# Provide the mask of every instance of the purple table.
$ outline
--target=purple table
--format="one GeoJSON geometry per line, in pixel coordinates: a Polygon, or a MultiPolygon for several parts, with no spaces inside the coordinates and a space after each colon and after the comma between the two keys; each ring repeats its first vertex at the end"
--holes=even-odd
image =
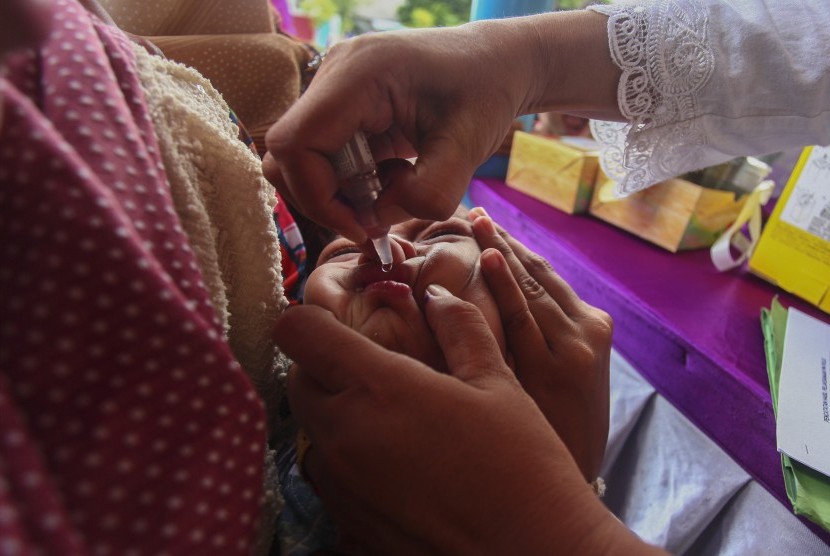
{"type": "MultiPolygon", "coordinates": [[[[777,294],[784,307],[792,306],[828,322],[828,315],[746,272],[719,273],[710,262],[708,249],[673,254],[589,215],[570,216],[506,186],[501,180],[473,179],[468,192],[471,203],[484,207],[494,219],[529,248],[546,257],[584,300],[609,312],[615,320],[614,346],[664,396],[789,509],[779,456],[776,450],[775,424],[767,378],[760,312],[777,294]]],[[[806,520],[811,529],[830,545],[830,534],[806,520]]]]}

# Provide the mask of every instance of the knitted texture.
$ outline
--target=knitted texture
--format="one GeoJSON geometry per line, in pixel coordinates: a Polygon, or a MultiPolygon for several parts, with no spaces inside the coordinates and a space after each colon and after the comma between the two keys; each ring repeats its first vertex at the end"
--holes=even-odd
{"type": "Polygon", "coordinates": [[[196,255],[226,332],[231,349],[264,400],[269,411],[269,422],[275,429],[277,408],[284,392],[276,376],[287,367],[286,359],[280,356],[272,338],[272,331],[276,318],[287,305],[282,287],[278,236],[272,215],[276,200],[272,186],[263,178],[260,160],[238,139],[238,130],[228,117],[229,110],[219,93],[195,70],[164,58],[153,56],[136,45],[135,50],[139,75],[158,139],[176,210],[196,255]]]}

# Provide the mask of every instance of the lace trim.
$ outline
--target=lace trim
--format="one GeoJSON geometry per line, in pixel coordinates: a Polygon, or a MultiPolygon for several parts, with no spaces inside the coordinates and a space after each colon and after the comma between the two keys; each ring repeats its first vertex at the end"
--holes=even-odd
{"type": "Polygon", "coordinates": [[[714,70],[714,56],[707,40],[708,15],[699,0],[655,0],[649,7],[627,4],[623,5],[591,6],[592,10],[608,15],[609,44],[613,60],[623,70],[618,89],[619,109],[629,123],[591,121],[591,129],[595,138],[602,144],[601,164],[607,175],[618,182],[618,193],[626,195],[672,177],[694,166],[695,153],[708,142],[696,118],[698,114],[698,93],[709,80],[714,70]]]}

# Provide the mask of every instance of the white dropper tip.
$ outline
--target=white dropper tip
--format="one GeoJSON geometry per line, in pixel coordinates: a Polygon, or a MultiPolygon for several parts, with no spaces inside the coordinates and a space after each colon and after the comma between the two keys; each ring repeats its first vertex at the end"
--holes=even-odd
{"type": "Polygon", "coordinates": [[[382,265],[382,270],[387,272],[392,269],[393,259],[391,246],[388,234],[384,234],[383,236],[377,238],[373,238],[372,242],[376,250],[382,265]]]}

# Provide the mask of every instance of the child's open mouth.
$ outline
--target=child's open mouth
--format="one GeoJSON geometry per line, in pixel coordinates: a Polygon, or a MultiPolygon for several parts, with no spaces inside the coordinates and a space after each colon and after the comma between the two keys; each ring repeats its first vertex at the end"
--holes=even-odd
{"type": "Polygon", "coordinates": [[[419,273],[422,259],[416,258],[394,266],[390,271],[384,271],[377,263],[370,263],[362,265],[356,269],[354,277],[354,287],[356,291],[370,290],[375,291],[387,290],[391,292],[400,292],[410,295],[419,273]]]}
{"type": "Polygon", "coordinates": [[[367,285],[364,289],[365,292],[381,292],[392,295],[404,295],[408,296],[411,295],[411,287],[405,283],[393,280],[383,280],[381,281],[373,282],[367,285]]]}

